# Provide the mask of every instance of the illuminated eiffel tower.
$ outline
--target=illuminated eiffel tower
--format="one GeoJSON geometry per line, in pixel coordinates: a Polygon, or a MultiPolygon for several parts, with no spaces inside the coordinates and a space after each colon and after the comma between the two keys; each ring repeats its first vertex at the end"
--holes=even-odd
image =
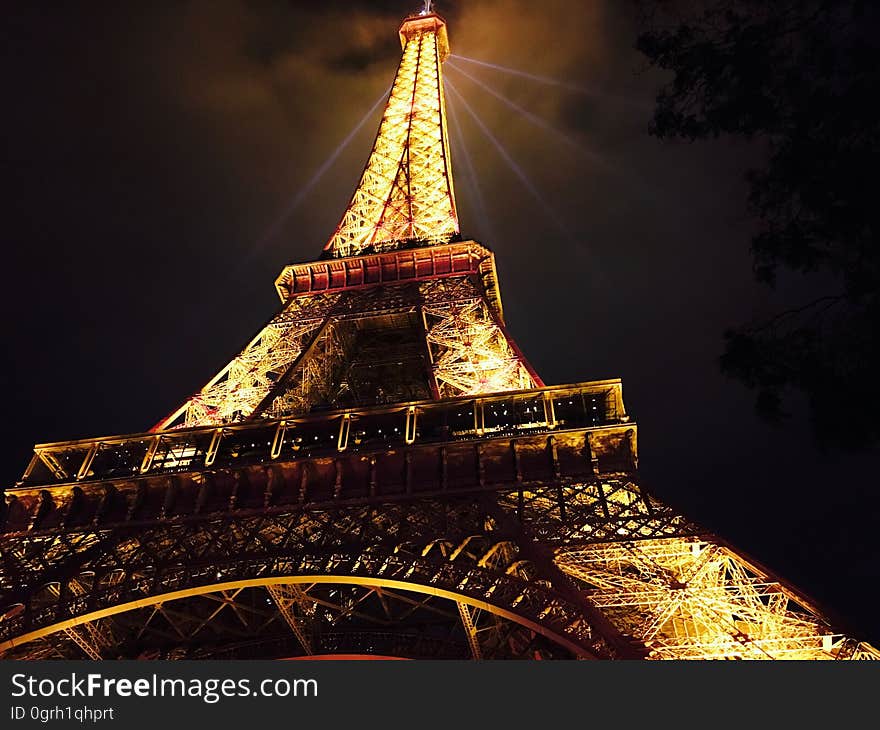
{"type": "Polygon", "coordinates": [[[350,204],[318,261],[287,266],[275,282],[282,308],[231,363],[150,432],[38,446],[22,480],[5,494],[0,521],[0,650],[8,658],[388,656],[448,658],[879,658],[876,650],[835,630],[805,595],[646,493],[638,481],[636,425],[625,412],[620,380],[546,386],[506,330],[493,255],[483,244],[460,237],[447,135],[441,64],[449,52],[446,23],[428,7],[399,27],[403,54],[373,149],[350,204]]]}

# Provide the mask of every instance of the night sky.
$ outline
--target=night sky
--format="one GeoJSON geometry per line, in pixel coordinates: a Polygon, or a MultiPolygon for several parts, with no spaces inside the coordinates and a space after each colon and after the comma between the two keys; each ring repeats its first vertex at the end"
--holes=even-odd
{"type": "MultiPolygon", "coordinates": [[[[5,337],[0,375],[5,396],[0,478],[9,486],[20,476],[34,443],[146,430],[197,390],[243,346],[280,305],[272,283],[285,263],[316,259],[340,218],[363,168],[382,112],[377,109],[312,189],[309,180],[390,84],[400,56],[396,27],[418,1],[303,3],[249,0],[182,2],[7,5],[3,53],[3,302],[5,337]]],[[[513,111],[454,68],[445,73],[513,158],[544,201],[538,202],[453,95],[448,99],[463,134],[451,125],[453,165],[462,232],[495,250],[508,326],[547,384],[622,377],[627,408],[638,423],[642,479],[652,492],[804,589],[841,618],[853,633],[880,643],[877,524],[880,509],[874,453],[822,452],[811,434],[802,404],[791,403],[792,416],[782,428],[759,422],[749,390],[718,371],[724,329],[799,301],[811,282],[784,279],[776,293],[753,281],[748,242],[757,225],[747,209],[744,171],[762,160],[759,142],[662,143],[647,134],[655,94],[666,79],[633,50],[637,29],[630,3],[608,0],[572,3],[559,0],[445,0],[437,8],[448,20],[452,52],[564,80],[568,86],[540,83],[459,61],[452,62],[548,124],[543,127],[513,111]],[[470,155],[479,185],[469,176],[464,151],[470,155]]]]}

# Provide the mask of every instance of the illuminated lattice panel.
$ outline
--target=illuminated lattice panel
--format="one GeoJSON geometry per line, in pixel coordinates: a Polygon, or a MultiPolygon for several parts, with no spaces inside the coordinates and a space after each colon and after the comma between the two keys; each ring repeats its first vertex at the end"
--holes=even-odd
{"type": "Polygon", "coordinates": [[[511,347],[504,333],[493,318],[483,298],[425,306],[424,311],[428,328],[427,339],[432,351],[433,370],[441,395],[445,397],[517,390],[536,386],[534,381],[518,356],[511,347]]]}
{"type": "Polygon", "coordinates": [[[652,650],[651,659],[835,659],[844,637],[834,634],[822,618],[792,599],[777,583],[744,563],[729,549],[710,543],[681,538],[600,544],[585,549],[562,552],[556,562],[567,573],[590,587],[589,599],[624,631],[636,637],[652,650]]]}
{"type": "Polygon", "coordinates": [[[401,27],[403,56],[386,107],[373,149],[357,188],[336,230],[325,248],[338,256],[355,256],[367,247],[380,250],[401,241],[419,241],[427,243],[447,243],[459,230],[453,187],[447,134],[441,63],[448,53],[445,23],[435,15],[409,19],[401,27]]]}

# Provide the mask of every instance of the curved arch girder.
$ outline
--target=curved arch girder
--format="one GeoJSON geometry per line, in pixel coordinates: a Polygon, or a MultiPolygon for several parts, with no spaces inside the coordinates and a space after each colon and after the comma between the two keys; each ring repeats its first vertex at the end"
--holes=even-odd
{"type": "Polygon", "coordinates": [[[327,575],[310,575],[306,576],[274,577],[241,580],[198,586],[114,604],[59,621],[8,640],[0,645],[0,653],[60,631],[64,632],[126,612],[210,593],[246,588],[306,584],[346,584],[403,590],[435,596],[489,612],[494,615],[521,625],[538,633],[582,659],[596,658],[592,652],[574,640],[572,636],[562,634],[538,620],[473,596],[444,588],[388,578],[327,575]]]}
{"type": "Polygon", "coordinates": [[[220,520],[156,524],[139,530],[128,529],[82,542],[84,548],[68,557],[66,571],[39,571],[30,586],[53,585],[51,591],[37,588],[19,595],[21,608],[0,620],[0,650],[101,617],[164,600],[234,586],[325,580],[373,585],[393,585],[421,593],[432,593],[485,610],[529,627],[581,656],[603,655],[604,644],[577,604],[558,592],[508,538],[493,530],[492,521],[470,499],[456,503],[438,502],[432,506],[384,505],[380,510],[369,506],[332,512],[301,512],[220,520]],[[448,524],[446,535],[437,529],[448,524]]]}

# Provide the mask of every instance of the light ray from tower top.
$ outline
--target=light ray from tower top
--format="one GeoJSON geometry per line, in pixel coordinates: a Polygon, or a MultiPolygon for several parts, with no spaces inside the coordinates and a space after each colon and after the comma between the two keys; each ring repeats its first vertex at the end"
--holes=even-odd
{"type": "Polygon", "coordinates": [[[571,234],[557,213],[545,199],[535,185],[505,147],[491,131],[451,81],[447,78],[445,84],[447,88],[458,101],[488,139],[511,170],[536,200],[555,227],[567,237],[571,239],[571,234]]]}
{"type": "Polygon", "coordinates": [[[516,103],[457,65],[450,62],[449,67],[465,77],[498,100],[533,124],[551,133],[560,140],[591,158],[604,163],[600,155],[593,151],[588,149],[574,139],[545,120],[516,103]]]}
{"type": "Polygon", "coordinates": [[[542,84],[589,96],[600,96],[605,101],[617,102],[650,110],[652,106],[642,101],[614,94],[609,94],[605,92],[579,84],[502,65],[455,54],[450,54],[450,59],[453,59],[533,81],[542,84]]]}
{"type": "Polygon", "coordinates": [[[593,162],[606,173],[619,178],[629,185],[638,189],[641,194],[646,194],[650,192],[643,183],[635,178],[617,165],[605,155],[589,147],[585,143],[574,138],[558,128],[545,119],[519,105],[481,80],[452,62],[448,61],[447,66],[455,72],[462,75],[470,81],[514,111],[531,123],[549,133],[593,162]]]}
{"type": "Polygon", "coordinates": [[[378,107],[387,99],[391,89],[390,84],[371,106],[366,113],[344,137],[333,151],[315,171],[304,186],[300,188],[277,218],[269,227],[254,247],[253,253],[260,249],[278,234],[284,224],[303,202],[306,197],[314,188],[356,136],[363,127],[374,115],[378,107]]]}
{"type": "Polygon", "coordinates": [[[584,86],[547,76],[533,73],[493,63],[456,54],[451,54],[450,58],[488,68],[508,74],[531,80],[536,82],[559,87],[572,91],[584,94],[596,94],[597,92],[584,86]]]}
{"type": "Polygon", "coordinates": [[[460,157],[463,161],[468,181],[472,189],[475,208],[487,235],[490,239],[494,239],[494,228],[488,213],[477,173],[474,166],[454,105],[449,105],[450,116],[455,132],[453,139],[453,144],[461,153],[460,157]]]}

